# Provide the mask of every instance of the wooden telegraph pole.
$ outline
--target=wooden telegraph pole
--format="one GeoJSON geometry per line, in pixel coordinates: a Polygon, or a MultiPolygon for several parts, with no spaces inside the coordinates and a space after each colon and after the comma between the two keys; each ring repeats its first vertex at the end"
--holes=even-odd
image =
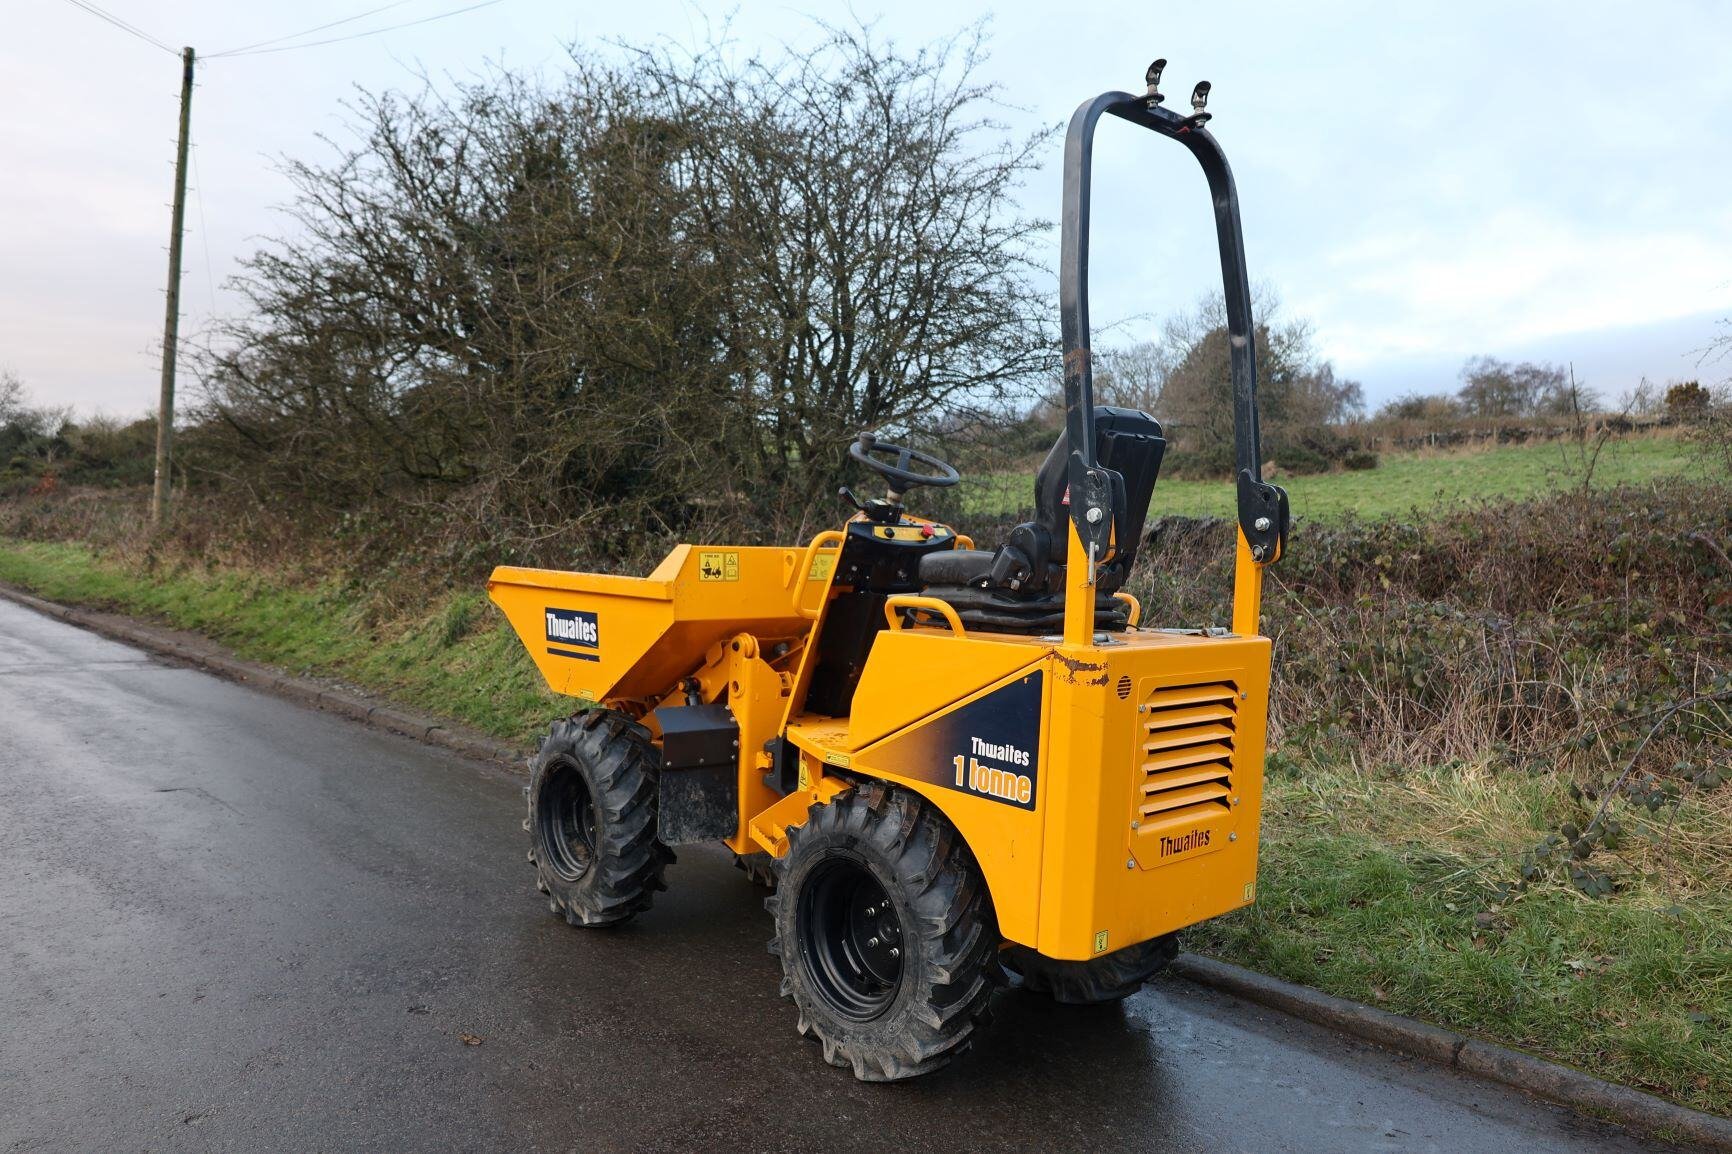
{"type": "Polygon", "coordinates": [[[193,47],[184,47],[182,54],[183,69],[168,271],[166,312],[163,342],[154,485],[151,512],[153,524],[161,525],[167,520],[170,506],[174,399],[177,346],[190,110],[194,77],[195,53],[193,47]]]}

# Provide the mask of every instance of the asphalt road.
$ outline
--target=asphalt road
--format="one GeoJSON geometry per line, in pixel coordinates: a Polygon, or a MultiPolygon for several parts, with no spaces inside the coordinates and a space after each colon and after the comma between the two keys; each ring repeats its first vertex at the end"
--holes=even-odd
{"type": "Polygon", "coordinates": [[[654,911],[619,931],[575,931],[549,914],[525,862],[519,778],[214,678],[0,602],[0,1150],[252,1149],[786,1150],[1497,1151],[1659,1150],[1502,1088],[1397,1056],[1167,978],[1117,1008],[1070,1009],[1018,992],[1001,996],[996,1021],[972,1053],[937,1076],[892,1086],[858,1084],[795,1034],[792,1006],[779,998],[760,894],[718,850],[685,848],[654,911]]]}

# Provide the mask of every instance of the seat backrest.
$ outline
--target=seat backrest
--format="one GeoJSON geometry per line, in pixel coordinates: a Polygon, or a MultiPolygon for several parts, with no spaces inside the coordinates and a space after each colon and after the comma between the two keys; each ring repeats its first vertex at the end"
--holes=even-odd
{"type": "MultiPolygon", "coordinates": [[[[1118,473],[1124,480],[1123,498],[1115,512],[1115,538],[1121,543],[1120,554],[1102,575],[1101,585],[1116,588],[1128,574],[1142,540],[1146,518],[1166,444],[1159,422],[1140,410],[1099,405],[1094,411],[1097,464],[1118,473]]],[[[1046,531],[1050,547],[1049,563],[1064,563],[1068,544],[1068,432],[1062,429],[1037,474],[1035,498],[1037,524],[1046,531]]]]}

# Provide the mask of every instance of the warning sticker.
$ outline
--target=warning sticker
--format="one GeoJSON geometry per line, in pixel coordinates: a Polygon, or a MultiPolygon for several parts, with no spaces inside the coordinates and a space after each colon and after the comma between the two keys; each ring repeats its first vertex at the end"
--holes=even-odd
{"type": "Polygon", "coordinates": [[[808,573],[807,580],[812,581],[825,581],[829,579],[834,570],[837,555],[833,552],[821,552],[814,556],[808,573]]]}
{"type": "Polygon", "coordinates": [[[739,581],[739,557],[737,552],[731,551],[700,552],[699,577],[701,581],[739,581]]]}

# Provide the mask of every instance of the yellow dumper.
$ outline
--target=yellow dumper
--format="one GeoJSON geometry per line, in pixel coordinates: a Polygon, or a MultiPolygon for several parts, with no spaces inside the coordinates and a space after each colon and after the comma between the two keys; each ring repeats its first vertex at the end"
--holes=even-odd
{"type": "Polygon", "coordinates": [[[646,578],[499,567],[488,587],[553,689],[590,706],[554,723],[532,762],[527,828],[539,887],[571,925],[611,926],[647,909],[678,844],[721,840],[753,875],[773,886],[774,943],[803,1032],[818,1037],[826,1059],[870,1081],[917,1076],[966,1049],[997,985],[1008,978],[1071,1003],[1125,998],[1175,954],[1175,931],[1254,900],[1271,645],[1258,631],[1262,568],[1280,558],[1289,524],[1285,492],[1260,480],[1250,302],[1236,198],[1226,160],[1205,125],[1206,84],[1185,116],[1161,107],[1156,63],[1145,94],[1106,93],[1077,109],[1066,144],[1060,277],[1067,423],[1034,479],[1036,517],[989,550],[904,506],[915,487],[954,485],[958,472],[937,458],[862,434],[850,455],[886,478],[886,495],[859,503],[842,527],[790,548],[680,545],[646,578]],[[1152,628],[1124,586],[1136,556],[1166,442],[1151,416],[1093,404],[1086,295],[1089,172],[1094,126],[1107,113],[1182,143],[1199,159],[1213,195],[1231,339],[1239,529],[1232,626],[1208,631],[1152,628]]]}

